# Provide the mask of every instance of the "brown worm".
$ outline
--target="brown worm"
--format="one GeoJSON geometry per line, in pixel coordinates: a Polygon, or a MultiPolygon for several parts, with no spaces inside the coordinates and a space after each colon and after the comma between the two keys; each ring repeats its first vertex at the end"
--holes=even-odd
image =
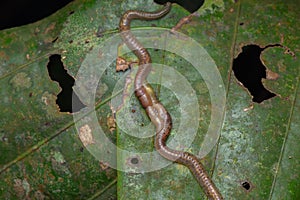
{"type": "Polygon", "coordinates": [[[172,127],[172,122],[170,114],[158,100],[152,87],[147,83],[146,79],[151,69],[151,58],[148,52],[130,31],[130,23],[133,19],[148,20],[154,20],[162,17],[170,11],[171,7],[171,3],[166,3],[162,9],[155,12],[147,12],[132,10],[126,12],[121,18],[119,26],[122,38],[124,42],[135,54],[139,60],[139,67],[135,79],[134,88],[135,86],[135,94],[146,111],[153,124],[156,126],[155,148],[160,154],[160,155],[169,160],[174,161],[189,168],[189,169],[203,189],[209,199],[216,200],[224,199],[222,196],[197,157],[190,153],[174,150],[166,146],[166,142],[172,127]]]}

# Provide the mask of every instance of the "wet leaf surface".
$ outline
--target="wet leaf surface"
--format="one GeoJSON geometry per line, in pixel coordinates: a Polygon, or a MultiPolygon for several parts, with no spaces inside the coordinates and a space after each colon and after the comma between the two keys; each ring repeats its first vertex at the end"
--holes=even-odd
{"type": "MultiPolygon", "coordinates": [[[[0,31],[0,118],[0,199],[114,199],[118,198],[123,199],[204,199],[204,194],[186,168],[176,164],[148,173],[134,173],[134,168],[146,162],[138,156],[127,157],[120,153],[116,154],[97,150],[105,150],[106,144],[97,137],[97,130],[89,123],[93,116],[89,113],[75,121],[72,114],[59,112],[56,99],[62,88],[48,76],[47,65],[52,54],[59,54],[69,75],[76,79],[76,75],[92,51],[117,32],[120,16],[128,9],[154,10],[160,7],[149,0],[131,0],[97,1],[76,1],[47,18],[33,24],[6,30],[0,31]],[[117,166],[131,169],[127,172],[117,171],[110,167],[110,163],[97,158],[97,152],[112,157],[117,166]]],[[[256,1],[207,1],[203,6],[191,19],[178,30],[197,41],[209,54],[216,64],[223,80],[227,97],[223,125],[218,143],[208,155],[201,160],[226,199],[296,199],[300,198],[299,187],[299,120],[300,106],[299,75],[299,28],[299,8],[295,1],[267,1],[263,3],[256,1]],[[233,59],[237,57],[245,45],[254,44],[261,47],[277,43],[289,48],[291,53],[279,48],[271,48],[264,51],[261,56],[261,60],[268,69],[279,74],[278,80],[263,80],[264,87],[278,95],[260,104],[251,102],[252,97],[237,81],[231,69],[233,59]]],[[[104,66],[105,70],[94,92],[97,121],[108,140],[122,148],[134,152],[153,152],[153,137],[138,138],[138,131],[133,135],[123,130],[118,124],[127,123],[129,127],[152,125],[132,93],[123,97],[123,103],[128,103],[129,107],[112,108],[113,91],[118,82],[122,95],[125,89],[131,92],[136,65],[124,72],[115,73],[115,61],[104,66]],[[125,118],[118,118],[125,111],[130,114],[125,118]],[[117,126],[112,121],[114,114],[117,118],[117,126]]],[[[150,50],[153,62],[168,65],[188,80],[196,95],[199,106],[199,126],[197,135],[191,145],[184,146],[186,142],[176,141],[188,151],[198,153],[210,124],[212,110],[210,92],[204,78],[196,72],[191,63],[172,53],[161,50],[150,50]]],[[[175,138],[179,128],[181,112],[179,99],[172,91],[158,83],[153,85],[160,99],[173,117],[173,130],[170,138],[175,138]]],[[[167,16],[160,20],[146,22],[136,21],[132,23],[133,27],[153,26],[171,28],[181,19],[190,13],[176,4],[167,16]]],[[[125,55],[127,60],[136,61],[135,55],[129,53],[125,55]]],[[[80,100],[90,108],[90,98],[80,100]]],[[[101,62],[101,51],[93,58],[101,62]]],[[[149,162],[160,160],[164,162],[163,158],[149,158],[149,162]]],[[[86,77],[91,84],[96,82],[92,77],[86,77]]]]}

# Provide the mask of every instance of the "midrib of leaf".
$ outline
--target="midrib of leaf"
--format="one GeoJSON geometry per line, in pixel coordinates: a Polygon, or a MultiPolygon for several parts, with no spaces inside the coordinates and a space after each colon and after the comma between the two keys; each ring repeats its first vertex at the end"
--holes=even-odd
{"type": "MultiPolygon", "coordinates": [[[[230,70],[228,74],[228,80],[230,80],[231,76],[232,69],[232,65],[234,57],[235,52],[234,52],[236,45],[237,41],[238,29],[240,17],[241,11],[241,1],[238,1],[237,4],[238,4],[237,7],[238,10],[237,11],[236,19],[234,24],[233,37],[230,53],[230,70]]],[[[228,95],[230,87],[230,81],[228,81],[226,88],[226,97],[227,99],[228,95]]]]}
{"type": "MultiPolygon", "coordinates": [[[[225,87],[226,91],[226,99],[227,99],[229,92],[230,88],[230,84],[232,68],[232,64],[234,56],[234,50],[236,45],[238,30],[238,23],[240,15],[241,5],[240,1],[238,1],[237,4],[237,12],[234,24],[234,27],[232,41],[230,52],[230,67],[228,73],[226,85],[225,87]]],[[[221,134],[220,136],[217,143],[217,144],[215,148],[217,153],[214,154],[214,158],[213,159],[214,161],[212,165],[212,173],[216,172],[215,171],[216,163],[218,155],[220,142],[220,138],[223,136],[221,134]]],[[[225,106],[224,105],[223,116],[223,122],[224,122],[226,114],[225,115],[227,107],[225,106]]]]}
{"type": "Polygon", "coordinates": [[[101,190],[97,192],[92,196],[89,198],[87,199],[89,200],[93,200],[97,198],[98,197],[99,197],[106,191],[111,187],[117,183],[117,178],[116,178],[105,187],[101,190]]]}
{"type": "MultiPolygon", "coordinates": [[[[238,27],[241,10],[241,1],[238,1],[237,4],[237,11],[236,18],[234,24],[234,28],[233,32],[232,43],[230,51],[230,67],[228,73],[227,80],[225,88],[226,88],[226,98],[227,100],[228,96],[230,88],[230,83],[232,71],[232,64],[234,57],[234,50],[236,45],[238,32],[238,27]]],[[[215,165],[217,158],[217,154],[219,153],[216,153],[214,157],[214,161],[212,168],[214,172],[215,166],[215,165]]],[[[225,105],[223,112],[223,123],[225,119],[225,115],[227,107],[225,105]]],[[[219,140],[217,143],[219,145],[216,145],[216,152],[218,152],[219,151],[220,137],[219,140]]],[[[222,138],[222,135],[221,136],[222,138]]]]}
{"type": "Polygon", "coordinates": [[[278,160],[278,164],[277,164],[275,173],[271,188],[269,198],[269,200],[271,200],[273,195],[275,186],[276,184],[279,171],[280,170],[278,170],[282,161],[286,147],[287,139],[288,141],[289,132],[291,125],[294,113],[294,110],[297,99],[298,101],[300,100],[296,98],[300,88],[299,87],[300,83],[299,79],[300,75],[300,71],[298,69],[298,73],[296,87],[295,89],[293,102],[291,106],[290,113],[288,121],[288,124],[286,128],[285,136],[283,141],[282,146],[278,160]]]}

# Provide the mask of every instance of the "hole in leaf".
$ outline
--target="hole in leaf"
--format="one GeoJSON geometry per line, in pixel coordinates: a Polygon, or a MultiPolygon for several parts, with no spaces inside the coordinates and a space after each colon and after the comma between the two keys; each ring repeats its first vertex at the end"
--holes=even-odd
{"type": "Polygon", "coordinates": [[[137,159],[136,157],[131,159],[131,163],[135,165],[139,163],[138,157],[137,159]]]}
{"type": "Polygon", "coordinates": [[[49,56],[49,61],[47,65],[48,73],[51,79],[52,80],[58,82],[62,90],[61,91],[57,96],[56,104],[58,105],[61,112],[71,112],[69,113],[77,112],[83,108],[86,107],[80,100],[78,96],[74,93],[73,89],[74,83],[75,81],[73,77],[68,74],[61,60],[61,56],[57,54],[56,54],[49,56]]]}
{"type": "Polygon", "coordinates": [[[53,42],[51,43],[55,43],[58,39],[58,37],[57,37],[51,41],[53,42]]]}
{"type": "MultiPolygon", "coordinates": [[[[242,47],[242,51],[233,61],[233,66],[232,68],[236,77],[238,81],[242,83],[244,87],[248,90],[253,97],[252,100],[253,102],[260,103],[277,95],[266,89],[262,83],[262,78],[266,79],[267,75],[267,69],[262,62],[260,57],[262,52],[266,49],[270,47],[284,47],[279,44],[272,44],[262,48],[259,46],[254,44],[250,44],[242,47]]],[[[275,74],[277,73],[272,72],[275,74]]]]}
{"type": "Polygon", "coordinates": [[[205,0],[195,0],[191,1],[181,0],[154,0],[154,2],[160,4],[164,4],[168,2],[176,3],[191,13],[195,12],[196,11],[203,5],[204,1],[205,0]]]}
{"type": "Polygon", "coordinates": [[[126,164],[131,168],[135,168],[140,166],[142,162],[140,157],[138,156],[131,156],[133,157],[128,157],[126,160],[126,164]]]}
{"type": "Polygon", "coordinates": [[[251,188],[251,184],[247,181],[243,182],[242,181],[242,186],[245,190],[249,191],[251,188]]]}

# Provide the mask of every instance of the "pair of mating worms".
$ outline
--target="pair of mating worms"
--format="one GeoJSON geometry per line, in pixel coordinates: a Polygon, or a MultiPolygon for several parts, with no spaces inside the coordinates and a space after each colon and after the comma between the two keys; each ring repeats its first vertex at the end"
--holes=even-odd
{"type": "Polygon", "coordinates": [[[204,191],[208,198],[214,200],[220,200],[224,198],[222,196],[197,157],[190,153],[174,150],[167,147],[166,142],[172,127],[172,120],[170,115],[157,98],[154,91],[146,79],[151,69],[151,58],[149,53],[130,31],[130,24],[133,19],[148,20],[153,20],[158,19],[166,15],[171,10],[171,3],[167,2],[162,9],[154,12],[147,12],[132,10],[127,11],[122,17],[120,21],[119,27],[122,39],[127,46],[132,50],[139,60],[139,64],[138,71],[136,75],[134,83],[135,93],[136,96],[145,110],[151,121],[156,127],[155,147],[161,156],[169,160],[174,161],[187,167],[188,167],[191,172],[204,191]]]}

